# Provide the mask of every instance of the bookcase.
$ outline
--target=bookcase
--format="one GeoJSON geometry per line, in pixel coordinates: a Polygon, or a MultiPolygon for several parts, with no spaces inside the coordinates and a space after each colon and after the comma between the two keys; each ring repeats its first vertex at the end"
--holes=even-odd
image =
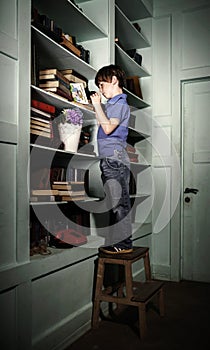
{"type": "MultiPolygon", "coordinates": [[[[87,106],[80,106],[84,116],[84,128],[88,127],[91,134],[91,142],[94,146],[94,154],[83,153],[80,149],[75,153],[66,151],[56,144],[49,143],[49,140],[30,142],[30,168],[31,176],[41,168],[67,168],[72,177],[82,176],[88,196],[85,200],[73,201],[48,200],[36,201],[31,196],[30,209],[31,227],[33,221],[38,224],[38,228],[30,227],[31,236],[28,244],[37,239],[36,234],[41,232],[43,238],[49,240],[48,232],[52,227],[61,232],[64,226],[78,230],[82,227],[82,234],[87,240],[77,247],[68,249],[51,246],[31,256],[26,270],[28,278],[27,282],[28,298],[32,306],[29,312],[33,322],[28,325],[28,338],[31,333],[32,348],[37,349],[57,348],[62,344],[69,344],[90,327],[92,305],[91,301],[94,270],[94,260],[96,259],[98,246],[104,242],[100,234],[100,228],[105,226],[107,221],[106,213],[98,216],[97,211],[103,192],[100,176],[99,161],[97,156],[96,137],[97,127],[93,110],[87,106]]],[[[128,76],[136,76],[140,77],[143,99],[127,89],[126,90],[131,108],[131,121],[128,141],[132,155],[131,168],[132,175],[131,190],[133,230],[133,238],[136,244],[150,246],[152,228],[151,221],[152,182],[151,177],[151,151],[150,147],[151,133],[151,122],[149,117],[151,106],[151,90],[147,84],[151,77],[148,69],[144,67],[145,59],[142,53],[142,65],[137,64],[124,50],[136,48],[140,55],[142,49],[150,49],[150,44],[142,33],[139,33],[133,25],[133,19],[128,12],[134,6],[135,12],[140,14],[143,6],[145,12],[143,17],[152,15],[145,10],[144,1],[132,1],[127,9],[127,1],[101,0],[79,1],[57,0],[33,0],[31,6],[35,8],[42,14],[53,20],[57,27],[76,38],[76,43],[81,46],[90,53],[88,62],[80,58],[74,53],[63,47],[39,27],[31,22],[31,55],[32,71],[30,91],[32,99],[53,106],[60,111],[65,108],[75,108],[74,103],[42,89],[38,85],[35,66],[39,69],[51,68],[60,70],[73,69],[87,79],[90,90],[95,90],[94,82],[95,74],[100,67],[115,62],[123,66],[128,76]],[[121,46],[115,42],[117,36],[121,42],[121,46]],[[131,41],[132,45],[127,47],[127,41],[131,41]],[[121,34],[126,26],[126,33],[121,34]],[[103,16],[100,15],[103,7],[103,16]]],[[[139,23],[140,18],[133,18],[139,23]]],[[[56,116],[53,120],[56,126],[56,116]]]]}
{"type": "MultiPolygon", "coordinates": [[[[77,47],[84,47],[88,50],[90,58],[86,61],[73,52],[64,47],[49,33],[33,19],[31,29],[32,41],[32,78],[31,95],[33,99],[49,104],[60,110],[66,108],[74,107],[74,102],[65,100],[61,96],[53,94],[40,88],[37,70],[50,69],[64,70],[71,69],[85,77],[89,82],[90,90],[94,85],[94,78],[97,70],[101,65],[112,63],[108,61],[113,55],[113,61],[122,66],[128,76],[135,77],[139,83],[139,78],[150,77],[149,72],[128,54],[127,50],[132,49],[136,50],[150,46],[149,42],[141,32],[140,27],[136,28],[132,22],[137,20],[134,14],[141,11],[136,2],[136,11],[130,14],[126,2],[111,2],[113,6],[113,19],[114,26],[108,31],[104,24],[99,21],[100,25],[97,24],[97,12],[102,1],[61,1],[58,6],[57,1],[51,1],[50,6],[48,1],[33,0],[32,5],[32,12],[37,11],[41,16],[46,16],[48,21],[53,21],[53,26],[74,37],[77,47]],[[97,64],[97,46],[101,39],[107,51],[104,55],[106,59],[97,64]],[[114,33],[110,34],[112,28],[114,33]]],[[[66,152],[55,144],[36,139],[31,145],[31,172],[37,174],[42,167],[56,171],[60,167],[66,171],[70,169],[75,174],[83,174],[84,187],[88,197],[75,200],[73,197],[71,202],[57,199],[52,201],[48,199],[35,202],[32,195],[31,202],[31,218],[37,217],[38,225],[31,223],[32,239],[33,245],[41,231],[47,236],[39,238],[42,242],[44,238],[49,245],[48,229],[52,231],[52,222],[64,222],[63,226],[77,228],[82,224],[82,233],[85,237],[85,246],[93,248],[103,243],[103,239],[98,232],[102,221],[106,226],[107,218],[106,214],[97,216],[93,209],[101,205],[99,200],[103,195],[103,189],[100,179],[99,162],[97,155],[96,135],[97,129],[93,110],[89,109],[87,105],[79,104],[84,116],[84,127],[88,126],[91,131],[91,140],[94,147],[93,155],[89,154],[84,154],[82,150],[76,153],[66,152]],[[71,220],[77,216],[78,222],[71,220]],[[69,213],[66,218],[64,213],[69,213]],[[38,229],[38,234],[34,232],[38,229]]],[[[140,235],[150,233],[151,225],[145,222],[145,214],[139,217],[137,208],[147,202],[151,194],[140,185],[140,191],[138,187],[139,183],[144,183],[142,174],[146,173],[145,177],[148,179],[150,160],[142,156],[146,146],[145,140],[150,139],[150,127],[146,112],[142,113],[143,109],[149,107],[149,103],[140,96],[125,88],[132,111],[128,140],[131,152],[131,181],[130,186],[134,237],[139,238],[139,226],[141,231],[140,235]],[[141,131],[137,131],[140,118],[141,131]],[[142,124],[146,124],[146,132],[142,128],[142,124]]],[[[144,5],[145,16],[151,16],[144,5]]],[[[103,2],[103,6],[109,8],[108,2],[103,2]]],[[[55,116],[53,123],[57,129],[55,116]]],[[[149,212],[147,204],[145,212],[149,212]]],[[[49,253],[55,252],[50,248],[49,253]]],[[[63,180],[67,180],[66,176],[63,180]]]]}

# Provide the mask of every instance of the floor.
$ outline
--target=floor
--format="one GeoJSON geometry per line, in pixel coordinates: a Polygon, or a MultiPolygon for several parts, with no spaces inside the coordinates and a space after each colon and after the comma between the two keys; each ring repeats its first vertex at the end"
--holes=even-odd
{"type": "Polygon", "coordinates": [[[204,348],[204,345],[210,343],[210,283],[205,283],[182,281],[180,282],[165,282],[164,290],[165,298],[165,316],[161,318],[157,313],[154,308],[147,309],[147,318],[148,332],[145,340],[140,340],[138,333],[138,323],[137,308],[134,307],[128,308],[118,317],[114,320],[104,318],[101,322],[98,329],[89,331],[69,347],[65,350],[137,350],[147,350],[151,349],[160,350],[165,350],[200,349],[204,348]]]}

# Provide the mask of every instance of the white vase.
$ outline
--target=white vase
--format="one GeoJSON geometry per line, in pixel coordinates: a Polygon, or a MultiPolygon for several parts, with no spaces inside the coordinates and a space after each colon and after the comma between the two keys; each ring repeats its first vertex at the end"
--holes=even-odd
{"type": "Polygon", "coordinates": [[[80,125],[76,125],[68,123],[60,123],[59,122],[58,127],[60,138],[60,140],[64,143],[64,147],[66,151],[77,152],[79,143],[82,126],[80,125]]]}

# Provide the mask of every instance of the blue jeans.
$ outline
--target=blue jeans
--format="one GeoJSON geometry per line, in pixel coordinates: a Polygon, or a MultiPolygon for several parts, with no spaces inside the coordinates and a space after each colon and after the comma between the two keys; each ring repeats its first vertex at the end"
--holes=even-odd
{"type": "Polygon", "coordinates": [[[130,177],[129,160],[126,153],[118,151],[116,152],[114,157],[109,158],[105,158],[100,161],[100,168],[102,173],[101,177],[106,195],[106,203],[110,214],[110,218],[109,227],[107,224],[107,232],[105,236],[105,246],[114,245],[120,248],[132,248],[132,242],[131,237],[132,233],[131,218],[131,208],[129,192],[129,181],[130,177]]]}

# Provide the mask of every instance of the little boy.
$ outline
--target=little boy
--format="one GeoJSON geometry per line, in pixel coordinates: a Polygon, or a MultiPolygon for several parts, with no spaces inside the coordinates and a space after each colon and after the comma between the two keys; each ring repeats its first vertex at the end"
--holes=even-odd
{"type": "Polygon", "coordinates": [[[123,93],[123,89],[126,77],[124,71],[118,65],[110,65],[101,68],[96,75],[95,79],[95,83],[98,88],[100,93],[94,93],[90,97],[95,110],[96,116],[99,126],[97,138],[99,155],[101,159],[100,162],[100,167],[102,175],[102,181],[106,188],[106,197],[108,208],[112,208],[110,212],[110,216],[109,231],[105,238],[105,247],[99,249],[102,251],[111,254],[128,253],[132,252],[132,242],[131,237],[132,231],[130,214],[131,208],[129,192],[129,181],[130,177],[129,160],[126,150],[128,130],[128,124],[130,116],[130,108],[127,102],[127,95],[123,93]],[[101,103],[101,97],[100,92],[108,101],[103,107],[101,103]]]}

